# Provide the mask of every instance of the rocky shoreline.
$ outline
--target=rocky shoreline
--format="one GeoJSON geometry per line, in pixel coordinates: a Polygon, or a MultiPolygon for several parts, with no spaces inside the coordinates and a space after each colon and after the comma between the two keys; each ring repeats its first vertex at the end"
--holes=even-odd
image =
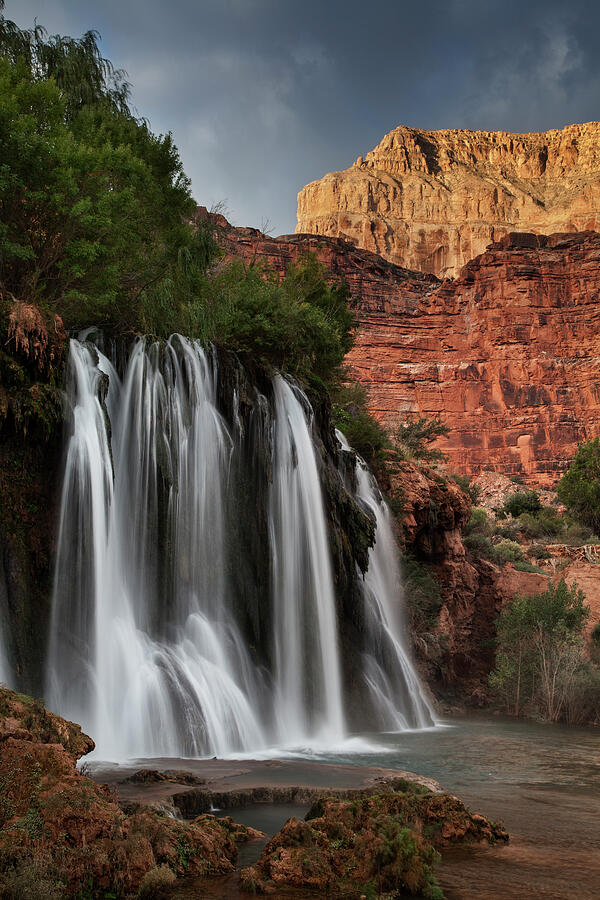
{"type": "Polygon", "coordinates": [[[83,764],[78,772],[77,762],[95,747],[80,727],[48,712],[40,702],[0,687],[0,894],[4,897],[81,897],[99,898],[166,897],[179,881],[234,874],[239,845],[265,837],[254,828],[205,813],[216,805],[239,809],[247,804],[312,803],[306,822],[294,817],[265,845],[259,860],[240,873],[239,889],[273,895],[291,889],[348,897],[402,890],[416,896],[443,897],[432,873],[440,852],[453,845],[509,840],[505,830],[480,815],[472,815],[458,798],[443,793],[438,782],[397,770],[291,761],[176,760],[152,760],[152,769],[133,762],[124,767],[83,764]],[[38,894],[24,893],[34,883],[38,894]]]}

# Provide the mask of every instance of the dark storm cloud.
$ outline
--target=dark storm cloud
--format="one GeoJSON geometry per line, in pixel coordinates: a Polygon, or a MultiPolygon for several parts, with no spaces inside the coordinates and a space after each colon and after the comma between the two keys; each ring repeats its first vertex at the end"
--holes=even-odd
{"type": "Polygon", "coordinates": [[[30,25],[35,17],[51,31],[78,34],[93,26],[101,32],[103,53],[130,73],[137,110],[149,119],[154,131],[172,130],[198,201],[209,206],[225,199],[235,223],[258,225],[269,220],[274,232],[292,231],[295,223],[296,193],[304,184],[331,170],[343,169],[374,146],[386,132],[400,123],[429,128],[458,127],[530,131],[600,118],[600,60],[595,46],[600,22],[600,11],[595,2],[484,0],[424,0],[420,3],[341,0],[102,0],[7,0],[5,14],[22,25],[30,25]]]}

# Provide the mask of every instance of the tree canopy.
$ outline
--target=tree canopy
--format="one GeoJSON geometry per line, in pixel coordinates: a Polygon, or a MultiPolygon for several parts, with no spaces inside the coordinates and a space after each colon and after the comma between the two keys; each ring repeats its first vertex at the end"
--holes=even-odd
{"type": "Polygon", "coordinates": [[[591,613],[582,592],[575,583],[569,588],[562,578],[557,585],[550,584],[546,591],[526,596],[518,596],[503,608],[498,621],[498,650],[495,668],[490,677],[490,685],[498,697],[504,700],[508,710],[518,715],[525,708],[537,710],[546,719],[557,721],[566,716],[576,692],[575,688],[587,665],[582,655],[582,630],[591,613]]]}
{"type": "Polygon", "coordinates": [[[97,32],[89,31],[80,39],[48,34],[40,26],[23,31],[0,15],[0,318],[6,318],[13,300],[34,304],[45,313],[59,314],[70,330],[98,324],[117,333],[147,333],[160,338],[177,331],[220,345],[305,377],[331,383],[353,340],[354,320],[346,284],[333,283],[317,260],[306,255],[281,278],[265,265],[222,261],[212,225],[202,222],[192,223],[196,207],[172,135],[154,135],[145,121],[135,117],[129,105],[129,87],[125,75],[100,54],[97,32]]]}
{"type": "Polygon", "coordinates": [[[557,488],[557,493],[560,500],[574,517],[582,523],[590,527],[596,534],[600,533],[600,437],[579,445],[577,452],[569,469],[562,477],[557,488]]]}

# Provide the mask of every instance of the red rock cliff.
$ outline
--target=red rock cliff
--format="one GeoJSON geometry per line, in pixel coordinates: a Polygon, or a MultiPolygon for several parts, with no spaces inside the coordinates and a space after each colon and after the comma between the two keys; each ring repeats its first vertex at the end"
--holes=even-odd
{"type": "Polygon", "coordinates": [[[441,276],[455,276],[467,261],[483,251],[489,243],[513,231],[542,233],[569,232],[600,228],[600,123],[593,122],[544,133],[520,134],[458,130],[427,131],[401,126],[388,133],[377,147],[345,171],[330,173],[304,187],[298,196],[298,231],[343,238],[359,247],[376,252],[394,263],[441,276]]]}
{"type": "Polygon", "coordinates": [[[335,276],[345,276],[358,304],[360,328],[355,347],[348,358],[358,379],[368,387],[371,410],[381,421],[400,412],[440,413],[451,429],[443,448],[450,456],[449,471],[474,474],[488,467],[509,474],[520,474],[539,484],[553,484],[574,454],[578,442],[600,433],[600,235],[592,232],[543,236],[516,233],[502,239],[464,267],[457,280],[440,282],[435,277],[409,271],[340,240],[308,234],[270,238],[253,229],[225,229],[222,238],[231,255],[264,258],[282,272],[301,251],[313,250],[335,276]]]}

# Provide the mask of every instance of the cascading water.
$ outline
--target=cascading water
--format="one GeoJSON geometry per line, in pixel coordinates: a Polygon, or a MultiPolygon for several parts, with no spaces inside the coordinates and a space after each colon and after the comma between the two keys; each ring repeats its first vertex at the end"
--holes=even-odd
{"type": "MultiPolygon", "coordinates": [[[[54,710],[82,724],[97,740],[96,755],[108,759],[147,756],[209,756],[258,751],[272,745],[295,747],[339,745],[347,733],[338,619],[320,466],[331,465],[329,478],[340,478],[334,466],[316,456],[311,405],[298,386],[277,374],[263,395],[233,365],[227,371],[234,381],[226,390],[219,386],[217,361],[194,342],[175,335],[165,343],[135,342],[121,376],[111,361],[90,343],[71,341],[67,395],[71,421],[64,474],[47,667],[47,700],[54,710]],[[230,428],[219,410],[217,395],[231,422],[230,428]]],[[[396,553],[387,511],[367,470],[358,465],[358,499],[377,521],[377,539],[364,582],[366,644],[357,658],[368,701],[383,729],[432,725],[433,715],[403,646],[401,624],[395,617],[399,585],[396,553]]]]}
{"type": "Polygon", "coordinates": [[[310,408],[305,397],[281,376],[274,378],[274,431],[273,476],[270,500],[274,619],[276,706],[280,737],[288,743],[300,741],[311,735],[326,741],[338,741],[344,737],[345,729],[340,672],[334,589],[322,496],[314,448],[303,406],[310,408]]]}
{"type": "MultiPolygon", "coordinates": [[[[417,675],[405,645],[403,614],[403,592],[399,556],[394,536],[390,512],[381,495],[375,479],[361,458],[357,457],[356,465],[357,497],[371,514],[376,524],[375,544],[369,551],[369,564],[363,583],[366,626],[366,644],[363,657],[364,678],[371,694],[381,730],[394,731],[432,727],[435,723],[434,712],[417,675]]],[[[336,434],[344,450],[351,449],[342,433],[337,430],[336,434]]]]}
{"type": "Polygon", "coordinates": [[[99,755],[113,759],[137,755],[215,755],[262,745],[262,730],[253,711],[258,707],[246,652],[230,612],[225,575],[227,570],[222,499],[232,442],[215,405],[215,375],[201,347],[176,335],[165,346],[136,343],[122,385],[109,359],[86,345],[71,341],[69,395],[73,416],[64,480],[48,663],[48,700],[54,708],[84,725],[97,739],[99,755]],[[106,404],[101,401],[108,380],[106,404]]]}

